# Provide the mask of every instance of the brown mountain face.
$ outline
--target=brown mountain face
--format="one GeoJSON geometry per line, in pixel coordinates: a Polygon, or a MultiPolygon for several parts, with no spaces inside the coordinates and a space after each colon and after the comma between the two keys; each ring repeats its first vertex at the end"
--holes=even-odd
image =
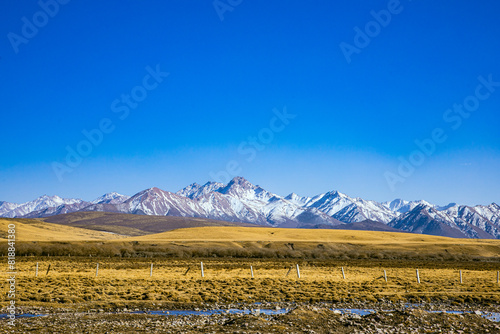
{"type": "Polygon", "coordinates": [[[165,216],[153,216],[105,212],[76,212],[74,213],[64,214],[41,219],[46,222],[101,231],[132,236],[137,236],[164,232],[181,228],[211,226],[241,226],[252,227],[257,225],[245,223],[229,222],[200,218],[165,216]]]}

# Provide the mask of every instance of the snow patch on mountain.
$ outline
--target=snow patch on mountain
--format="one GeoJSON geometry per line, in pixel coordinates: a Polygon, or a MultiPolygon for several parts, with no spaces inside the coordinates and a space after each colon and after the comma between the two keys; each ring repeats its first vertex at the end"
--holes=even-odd
{"type": "Polygon", "coordinates": [[[93,204],[117,204],[122,203],[129,199],[130,197],[131,196],[122,195],[116,192],[110,192],[112,193],[107,193],[103,195],[92,201],[90,202],[93,204]]]}
{"type": "Polygon", "coordinates": [[[216,191],[225,186],[224,184],[215,182],[207,182],[202,186],[196,183],[194,183],[178,191],[176,194],[193,199],[202,197],[203,196],[212,192],[216,191]]]}
{"type": "Polygon", "coordinates": [[[58,196],[52,196],[44,195],[34,200],[21,204],[12,210],[7,212],[1,216],[11,218],[18,217],[22,217],[32,212],[46,209],[52,207],[57,207],[61,205],[68,204],[74,204],[84,202],[80,199],[70,199],[62,198],[58,196]]]}
{"type": "Polygon", "coordinates": [[[11,217],[37,218],[79,211],[94,211],[117,212],[133,214],[192,217],[200,217],[228,221],[252,223],[265,226],[284,227],[331,227],[368,221],[383,223],[403,231],[457,237],[484,238],[500,238],[500,207],[495,203],[488,205],[466,206],[453,203],[441,207],[423,200],[411,201],[400,199],[381,203],[360,198],[353,198],[336,190],[310,197],[302,197],[294,193],[282,197],[253,184],[241,177],[235,177],[227,184],[208,182],[203,185],[194,183],[175,193],[155,188],[146,189],[131,197],[112,192],[101,196],[91,202],[86,202],[79,199],[66,199],[55,196],[42,196],[32,201],[21,204],[0,202],[0,216],[11,217]]]}

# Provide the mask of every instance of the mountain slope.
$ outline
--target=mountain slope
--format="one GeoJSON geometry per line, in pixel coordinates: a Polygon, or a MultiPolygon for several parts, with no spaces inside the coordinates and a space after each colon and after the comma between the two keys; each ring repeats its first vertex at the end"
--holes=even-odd
{"type": "Polygon", "coordinates": [[[84,211],[102,211],[128,213],[132,214],[149,215],[164,216],[201,217],[205,217],[205,212],[197,203],[190,199],[182,196],[153,187],[140,192],[131,197],[122,203],[114,204],[104,203],[91,205],[85,208],[84,211]]]}
{"type": "Polygon", "coordinates": [[[445,212],[439,212],[434,208],[424,204],[420,204],[412,210],[393,220],[388,224],[390,226],[403,231],[425,234],[443,236],[447,236],[461,238],[495,238],[493,235],[481,229],[458,217],[451,217],[445,212]]]}
{"type": "Polygon", "coordinates": [[[81,210],[87,207],[90,203],[82,201],[77,203],[69,204],[63,204],[56,207],[49,207],[39,210],[31,212],[21,217],[26,218],[40,218],[69,213],[76,212],[81,210]]]}
{"type": "Polygon", "coordinates": [[[49,208],[53,208],[68,204],[76,204],[84,201],[77,199],[65,199],[58,196],[50,196],[44,195],[32,201],[24,203],[15,207],[14,209],[2,215],[4,217],[14,218],[15,217],[22,217],[27,215],[35,211],[43,210],[49,208]]]}
{"type": "Polygon", "coordinates": [[[199,198],[205,195],[218,190],[224,187],[224,184],[215,182],[207,182],[202,186],[196,183],[194,183],[175,193],[181,196],[190,198],[191,199],[199,198]]]}
{"type": "Polygon", "coordinates": [[[104,212],[77,212],[43,218],[44,222],[62,225],[117,234],[131,236],[139,236],[163,232],[181,228],[186,228],[208,226],[245,226],[250,227],[255,225],[240,223],[233,223],[208,219],[200,218],[165,216],[152,216],[128,214],[104,212]]]}
{"type": "Polygon", "coordinates": [[[106,194],[90,202],[83,201],[79,199],[64,199],[57,196],[42,196],[32,201],[21,204],[0,202],[0,216],[9,217],[41,218],[76,212],[105,212],[155,216],[189,217],[248,223],[274,227],[323,228],[341,227],[347,224],[356,224],[352,228],[362,227],[383,230],[382,223],[389,229],[418,233],[457,237],[480,238],[500,238],[500,207],[494,203],[489,205],[467,206],[451,203],[445,206],[438,206],[422,200],[410,201],[399,199],[384,203],[352,197],[337,191],[331,191],[311,197],[299,195],[292,193],[285,197],[272,193],[257,185],[254,185],[242,177],[235,177],[227,184],[208,182],[202,185],[194,183],[174,193],[155,188],[146,189],[130,197],[115,192],[106,194]]]}
{"type": "Polygon", "coordinates": [[[0,217],[2,217],[6,215],[9,212],[15,209],[19,206],[19,204],[2,201],[0,201],[0,217]]]}
{"type": "Polygon", "coordinates": [[[110,192],[112,193],[107,193],[99,197],[91,202],[93,204],[115,204],[122,203],[128,199],[130,198],[130,196],[122,195],[118,193],[114,192],[110,192]]]}

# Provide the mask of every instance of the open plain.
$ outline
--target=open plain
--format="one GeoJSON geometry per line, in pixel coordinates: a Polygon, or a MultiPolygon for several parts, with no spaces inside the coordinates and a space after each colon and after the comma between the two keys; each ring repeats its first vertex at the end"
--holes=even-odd
{"type": "MultiPolygon", "coordinates": [[[[18,317],[16,326],[19,331],[47,332],[130,333],[145,331],[199,333],[252,332],[331,333],[392,331],[399,333],[465,329],[475,333],[500,331],[499,323],[481,316],[499,310],[500,288],[497,275],[500,268],[500,240],[457,239],[400,233],[333,230],[307,230],[228,226],[195,227],[139,236],[128,236],[54,224],[41,221],[4,219],[0,224],[16,223],[18,241],[16,252],[16,304],[20,313],[46,315],[38,317],[18,317]],[[371,314],[354,314],[342,309],[373,309],[371,314]],[[202,313],[174,315],[174,310],[197,311],[202,313]],[[460,311],[464,314],[438,313],[434,311],[460,311]],[[202,314],[211,310],[217,310],[216,314],[202,314]],[[156,310],[172,312],[155,314],[156,310]]],[[[4,314],[8,303],[7,294],[3,292],[1,302],[4,314]]],[[[10,331],[5,320],[0,325],[4,333],[10,331]]],[[[6,255],[6,241],[0,246],[6,255]]],[[[1,280],[8,279],[3,270],[1,280]]]]}

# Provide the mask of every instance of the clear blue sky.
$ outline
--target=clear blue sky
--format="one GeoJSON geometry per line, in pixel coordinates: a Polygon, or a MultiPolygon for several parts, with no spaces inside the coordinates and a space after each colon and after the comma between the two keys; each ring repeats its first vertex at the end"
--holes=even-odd
{"type": "Polygon", "coordinates": [[[500,84],[500,38],[499,1],[401,1],[399,5],[393,1],[219,1],[216,9],[212,1],[131,1],[70,1],[56,8],[47,0],[47,15],[37,2],[4,0],[0,17],[1,111],[0,201],[23,202],[45,194],[90,200],[110,190],[130,195],[154,185],[173,192],[193,182],[204,183],[223,171],[232,176],[236,173],[282,196],[293,191],[308,196],[335,189],[352,196],[381,201],[396,199],[425,199],[438,204],[453,202],[473,205],[500,202],[500,84]],[[443,129],[438,143],[409,173],[400,173],[401,157],[407,160],[418,147],[414,140],[431,140],[434,129],[443,129]],[[108,132],[88,143],[83,132],[101,127],[108,132]],[[468,118],[448,109],[466,101],[469,105],[468,118]],[[86,154],[80,161],[67,160],[68,149],[79,149],[86,154]],[[285,106],[287,113],[297,116],[286,120],[286,125],[274,115],[273,108],[282,113],[285,106]],[[494,83],[482,88],[479,76],[494,83]],[[378,14],[381,23],[376,23],[372,11],[378,14]],[[248,137],[256,137],[256,144],[251,144],[248,137]]]}

